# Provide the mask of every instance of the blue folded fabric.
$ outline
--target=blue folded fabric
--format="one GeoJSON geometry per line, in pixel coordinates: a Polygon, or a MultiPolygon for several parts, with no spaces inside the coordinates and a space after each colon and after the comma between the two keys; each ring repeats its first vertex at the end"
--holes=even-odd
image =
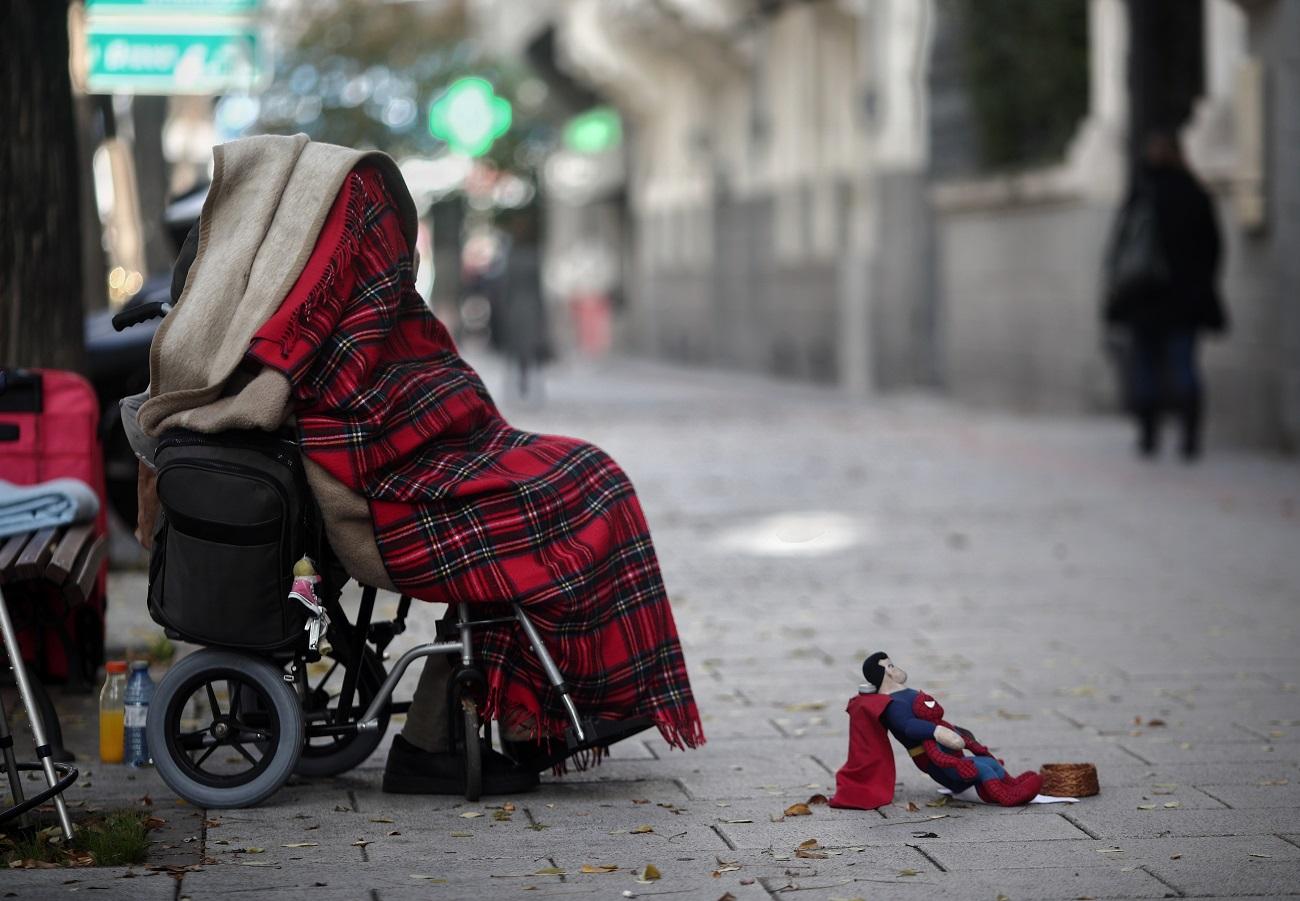
{"type": "Polygon", "coordinates": [[[60,478],[35,485],[21,486],[0,480],[0,538],[46,528],[88,521],[98,514],[99,500],[92,488],[80,480],[69,478],[60,478]]]}

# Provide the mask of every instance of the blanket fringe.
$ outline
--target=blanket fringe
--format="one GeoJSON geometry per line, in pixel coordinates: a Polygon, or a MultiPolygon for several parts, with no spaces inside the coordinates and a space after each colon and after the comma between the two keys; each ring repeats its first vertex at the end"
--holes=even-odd
{"type": "Polygon", "coordinates": [[[334,285],[340,273],[348,267],[359,251],[364,225],[365,206],[364,185],[361,178],[355,171],[348,175],[343,188],[347,193],[346,208],[342,235],[334,248],[324,271],[310,291],[306,299],[290,319],[279,341],[282,358],[288,359],[296,342],[323,301],[332,295],[334,285]]]}
{"type": "MultiPolygon", "coordinates": [[[[540,744],[547,740],[563,741],[570,721],[566,717],[546,716],[539,711],[515,705],[503,710],[504,687],[499,684],[491,687],[482,711],[483,720],[499,720],[503,731],[516,733],[525,728],[529,734],[527,740],[540,744]]],[[[699,747],[706,742],[701,721],[696,717],[674,717],[665,711],[657,710],[649,714],[660,734],[670,747],[680,750],[699,747]]],[[[577,752],[552,767],[553,775],[562,776],[572,769],[581,772],[599,765],[608,755],[608,747],[596,747],[577,752]]]]}

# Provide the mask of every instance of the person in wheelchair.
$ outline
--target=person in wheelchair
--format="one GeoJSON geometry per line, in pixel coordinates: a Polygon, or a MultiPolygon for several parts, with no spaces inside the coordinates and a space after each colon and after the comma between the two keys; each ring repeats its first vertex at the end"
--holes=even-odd
{"type": "MultiPolygon", "coordinates": [[[[475,631],[473,649],[486,681],[480,710],[485,721],[496,720],[506,754],[483,750],[483,793],[517,792],[536,785],[538,772],[567,758],[565,705],[511,609],[518,603],[550,650],[576,706],[605,725],[579,764],[620,738],[653,724],[673,747],[693,748],[705,741],[670,607],[644,516],[629,478],[603,450],[575,438],[527,433],[508,425],[477,373],[461,358],[449,333],[414,289],[416,209],[396,167],[387,156],[316,143],[302,136],[258,136],[216,147],[213,184],[197,230],[177,263],[175,304],[152,341],[149,394],[123,406],[138,449],[176,428],[209,434],[235,429],[292,429],[328,541],[348,575],[363,584],[458,608],[462,604],[496,624],[475,631]]],[[[384,791],[459,794],[466,778],[446,727],[451,660],[436,655],[427,659],[402,732],[393,742],[384,775],[384,791]]],[[[148,472],[142,482],[142,540],[153,533],[145,521],[156,507],[148,472]]]]}

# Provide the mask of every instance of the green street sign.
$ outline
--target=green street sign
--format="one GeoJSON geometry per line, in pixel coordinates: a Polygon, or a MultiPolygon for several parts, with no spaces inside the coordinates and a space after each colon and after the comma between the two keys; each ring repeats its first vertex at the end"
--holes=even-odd
{"type": "Polygon", "coordinates": [[[262,0],[85,0],[85,8],[89,14],[146,14],[180,12],[213,15],[246,14],[257,11],[262,4],[262,0]]]}
{"type": "Polygon", "coordinates": [[[89,30],[88,37],[87,92],[92,93],[187,94],[209,94],[237,90],[254,90],[263,69],[258,58],[262,48],[256,28],[217,29],[204,33],[89,30]]]}
{"type": "Polygon", "coordinates": [[[473,157],[481,156],[489,150],[494,141],[507,131],[512,121],[512,109],[508,100],[495,95],[493,86],[481,77],[466,77],[456,81],[430,106],[428,127],[432,135],[446,142],[452,150],[473,157]]]}

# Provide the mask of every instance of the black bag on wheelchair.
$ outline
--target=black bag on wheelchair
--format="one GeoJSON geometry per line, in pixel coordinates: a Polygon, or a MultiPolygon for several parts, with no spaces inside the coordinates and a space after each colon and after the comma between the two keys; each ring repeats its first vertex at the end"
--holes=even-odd
{"type": "Polygon", "coordinates": [[[304,507],[309,501],[298,449],[292,441],[262,432],[225,432],[215,436],[175,429],[163,435],[155,457],[160,514],[152,551],[148,600],[151,618],[186,641],[263,652],[287,647],[303,636],[306,608],[289,599],[293,566],[305,551],[304,507]]]}

